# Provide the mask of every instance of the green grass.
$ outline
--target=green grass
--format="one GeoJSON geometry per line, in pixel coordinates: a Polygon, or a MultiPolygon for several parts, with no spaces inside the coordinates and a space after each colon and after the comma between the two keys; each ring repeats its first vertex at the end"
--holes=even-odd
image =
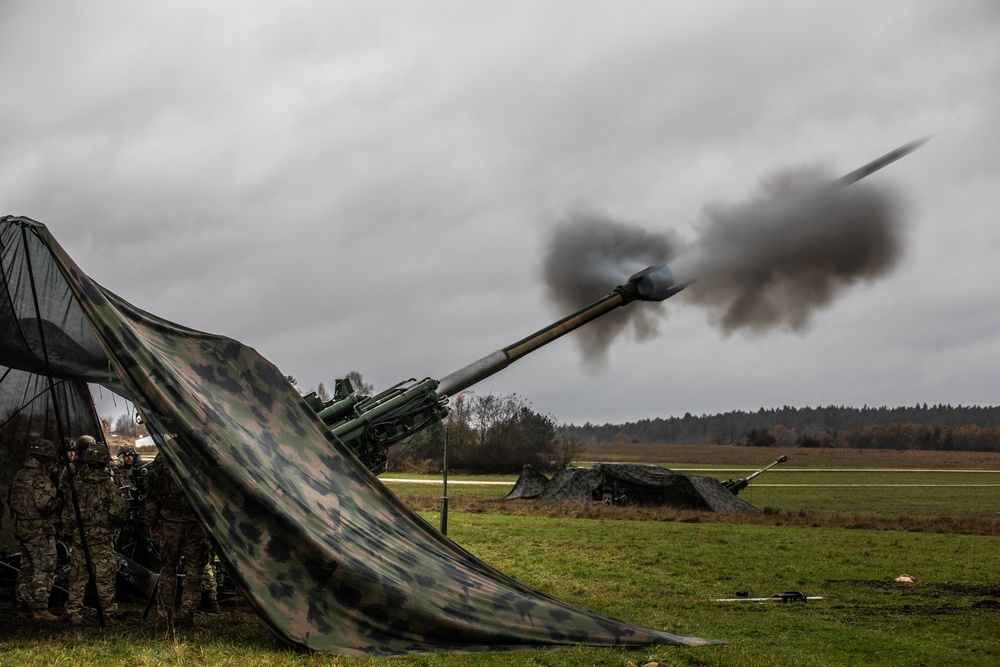
{"type": "Polygon", "coordinates": [[[594,649],[503,654],[429,656],[386,660],[355,660],[287,651],[246,611],[207,619],[208,629],[173,635],[152,627],[69,630],[41,639],[3,638],[0,665],[84,664],[177,665],[226,664],[326,665],[401,664],[469,665],[574,664],[623,666],[628,659],[639,665],[652,656],[674,665],[834,665],[993,664],[1000,656],[1000,591],[996,582],[998,538],[991,536],[796,527],[459,514],[452,517],[448,534],[478,556],[526,584],[585,607],[623,619],[680,633],[726,640],[726,645],[696,648],[661,647],[641,650],[594,649]],[[760,597],[789,590],[822,596],[825,600],[806,603],[725,603],[713,601],[743,590],[760,597]],[[892,580],[904,571],[918,578],[917,584],[897,584],[892,580]]]}
{"type": "MultiPolygon", "coordinates": [[[[636,650],[591,649],[357,659],[289,651],[244,607],[205,620],[206,628],[174,635],[161,626],[138,623],[139,610],[130,611],[135,622],[107,629],[54,627],[19,631],[0,623],[0,665],[437,665],[452,666],[593,665],[622,667],[656,658],[672,666],[869,665],[1000,665],[1000,542],[998,488],[792,487],[791,483],[917,483],[903,480],[945,479],[964,484],[974,473],[885,473],[860,470],[854,473],[769,473],[761,479],[785,486],[751,487],[746,498],[769,512],[748,519],[688,512],[635,512],[613,507],[547,510],[530,503],[501,503],[506,487],[450,486],[449,536],[478,557],[526,584],[573,603],[632,622],[679,633],[725,640],[727,644],[696,648],[658,647],[636,650]],[[739,591],[761,596],[796,590],[825,599],[806,603],[715,602],[739,591]],[[897,583],[893,580],[904,572],[917,578],[916,584],[897,583]]],[[[393,483],[392,488],[438,526],[441,486],[393,483]]],[[[848,462],[859,468],[893,467],[869,456],[848,462]]],[[[828,456],[826,468],[846,467],[844,457],[828,456]]],[[[976,467],[958,457],[953,468],[976,467]]],[[[742,462],[720,460],[720,466],[742,462]]]]}
{"type": "MultiPolygon", "coordinates": [[[[631,445],[633,453],[627,457],[618,446],[605,445],[612,450],[606,453],[608,460],[632,459],[643,463],[656,463],[655,456],[672,457],[665,467],[698,470],[692,473],[724,479],[744,477],[774,460],[781,452],[790,451],[790,461],[757,477],[739,496],[758,508],[774,509],[790,513],[805,513],[820,519],[827,517],[860,517],[935,521],[943,519],[1000,521],[1000,456],[988,453],[964,452],[907,452],[868,450],[793,449],[776,452],[758,448],[670,445],[631,445]],[[687,460],[676,458],[686,454],[687,460]]],[[[426,509],[440,505],[442,490],[440,475],[385,473],[386,478],[433,481],[437,484],[389,482],[388,486],[410,504],[426,509]]],[[[513,486],[517,476],[478,476],[449,474],[449,481],[505,481],[508,486],[477,486],[448,484],[449,505],[466,501],[500,500],[513,486]]],[[[595,445],[586,455],[605,452],[601,445],[595,445]]]]}
{"type": "Polygon", "coordinates": [[[618,617],[677,632],[728,640],[727,646],[691,650],[670,648],[659,652],[668,664],[813,664],[818,665],[861,664],[912,665],[914,655],[925,655],[928,664],[976,664],[968,659],[970,644],[987,656],[1000,657],[1000,595],[995,582],[999,538],[864,530],[577,519],[548,519],[538,533],[524,526],[522,517],[466,516],[449,533],[480,556],[524,582],[570,601],[618,617]],[[712,601],[744,590],[758,597],[790,590],[824,597],[824,601],[801,604],[753,603],[721,603],[712,601]],[[898,656],[873,659],[872,632],[896,647],[898,656]],[[897,584],[892,580],[904,571],[918,578],[917,585],[897,584]],[[925,634],[933,623],[935,637],[925,634]]]}

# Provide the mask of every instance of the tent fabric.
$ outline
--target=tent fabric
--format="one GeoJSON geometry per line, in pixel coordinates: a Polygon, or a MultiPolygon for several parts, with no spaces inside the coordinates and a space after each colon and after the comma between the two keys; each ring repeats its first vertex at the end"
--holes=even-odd
{"type": "MultiPolygon", "coordinates": [[[[100,433],[99,421],[86,383],[55,379],[50,387],[48,377],[0,365],[0,497],[6,504],[12,479],[24,462],[30,442],[39,438],[46,438],[55,443],[60,442],[60,432],[76,435],[100,433]],[[56,394],[56,402],[52,401],[52,390],[56,394]]],[[[14,535],[14,521],[4,520],[0,522],[0,553],[10,553],[18,550],[19,544],[14,535]]]]}
{"type": "MultiPolygon", "coordinates": [[[[240,593],[275,633],[296,647],[349,655],[465,651],[571,645],[617,646],[657,644],[701,645],[709,640],[678,635],[623,622],[575,606],[528,587],[483,563],[428,524],[403,504],[334,437],[278,369],[252,349],[232,339],[188,329],[138,309],[90,280],[61,248],[43,225],[25,218],[0,218],[5,280],[21,274],[16,262],[7,266],[8,244],[28,236],[32,264],[45,265],[47,306],[41,316],[46,337],[61,341],[53,373],[72,381],[104,381],[134,402],[171,470],[182,480],[186,493],[240,593]],[[88,327],[74,321],[76,311],[88,327]]],[[[0,362],[40,373],[36,342],[25,335],[0,349],[0,362]]],[[[1,326],[27,329],[34,309],[13,307],[1,326]]],[[[25,305],[23,295],[6,302],[25,305]]]]}
{"type": "Polygon", "coordinates": [[[539,471],[532,464],[525,464],[513,488],[504,498],[504,500],[519,499],[533,499],[539,497],[550,482],[549,478],[539,471]]]}
{"type": "Polygon", "coordinates": [[[586,468],[566,467],[559,469],[550,481],[530,465],[525,466],[514,487],[505,499],[536,499],[543,502],[568,502],[580,504],[589,504],[596,501],[656,503],[680,508],[724,512],[757,512],[756,508],[742,500],[728,490],[717,479],[684,473],[653,465],[598,463],[586,468]]]}

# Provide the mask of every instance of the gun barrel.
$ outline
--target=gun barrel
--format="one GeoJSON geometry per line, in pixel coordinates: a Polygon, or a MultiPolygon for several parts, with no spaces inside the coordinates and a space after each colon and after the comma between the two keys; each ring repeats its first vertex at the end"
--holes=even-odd
{"type": "Polygon", "coordinates": [[[763,473],[769,470],[773,467],[788,460],[787,455],[783,455],[777,459],[777,460],[761,469],[753,473],[746,478],[748,482],[749,481],[763,473]]]}
{"type": "Polygon", "coordinates": [[[751,480],[775,466],[788,460],[787,455],[781,455],[777,460],[763,468],[743,478],[735,480],[730,479],[723,483],[723,486],[735,495],[746,488],[751,480]]]}
{"type": "Polygon", "coordinates": [[[507,367],[510,363],[575,330],[619,307],[637,300],[646,301],[662,301],[678,293],[695,281],[691,280],[678,284],[674,283],[673,275],[668,266],[664,264],[649,267],[631,276],[626,283],[617,287],[608,294],[580,310],[508,346],[494,352],[442,378],[437,389],[438,396],[454,395],[507,367]]]}

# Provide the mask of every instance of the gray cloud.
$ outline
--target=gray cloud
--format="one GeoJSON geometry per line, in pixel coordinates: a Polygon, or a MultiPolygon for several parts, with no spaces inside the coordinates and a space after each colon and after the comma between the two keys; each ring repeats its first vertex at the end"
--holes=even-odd
{"type": "Polygon", "coordinates": [[[786,404],[1000,403],[992,360],[1000,358],[1000,317],[994,287],[1000,234],[992,218],[1000,173],[998,12],[993,2],[816,4],[774,0],[760,3],[636,2],[627,9],[601,2],[421,3],[387,2],[73,3],[3,3],[0,7],[0,210],[44,221],[86,272],[133,303],[178,322],[244,340],[311,387],[356,368],[380,388],[410,376],[441,376],[566,314],[548,301],[542,266],[547,241],[575,211],[600,211],[604,217],[683,241],[699,238],[709,202],[740,202],[764,174],[817,163],[836,175],[915,137],[937,135],[924,149],[871,178],[870,188],[898,193],[908,230],[906,251],[892,272],[844,284],[825,310],[810,311],[799,333],[720,335],[686,294],[640,314],[660,332],[643,342],[616,336],[601,367],[582,366],[575,345],[561,340],[488,381],[481,390],[516,391],[561,421],[606,421],[786,404]]]}

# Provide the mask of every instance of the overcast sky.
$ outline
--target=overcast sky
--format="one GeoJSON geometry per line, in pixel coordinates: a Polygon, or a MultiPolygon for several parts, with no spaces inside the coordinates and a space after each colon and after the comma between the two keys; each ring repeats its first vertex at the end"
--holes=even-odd
{"type": "Polygon", "coordinates": [[[478,392],[516,393],[560,422],[609,422],[766,407],[831,405],[1000,404],[1000,130],[1000,4],[992,0],[799,2],[521,1],[35,2],[4,0],[0,9],[0,212],[44,222],[85,272],[135,305],[193,328],[223,334],[252,346],[307,388],[357,370],[379,389],[412,377],[441,377],[568,314],[551,302],[542,278],[543,259],[554,226],[585,210],[655,234],[693,239],[711,207],[735,205],[755,196],[763,180],[787,168],[812,167],[837,177],[913,139],[934,135],[926,146],[856,185],[894,194],[905,223],[903,254],[893,270],[849,286],[798,330],[722,331],[708,312],[679,296],[665,303],[656,336],[640,342],[625,334],[613,340],[602,364],[585,363],[572,333],[475,387],[478,392]]]}

